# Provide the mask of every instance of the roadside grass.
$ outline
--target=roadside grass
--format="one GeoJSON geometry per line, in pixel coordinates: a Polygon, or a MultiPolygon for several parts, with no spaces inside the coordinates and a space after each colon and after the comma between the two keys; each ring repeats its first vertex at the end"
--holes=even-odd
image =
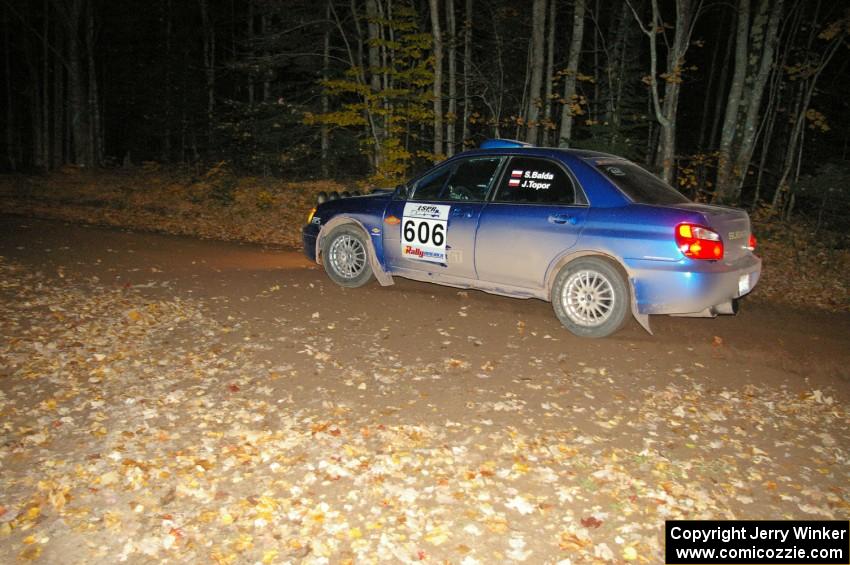
{"type": "MultiPolygon", "coordinates": [[[[243,241],[301,249],[300,230],[319,191],[352,190],[356,187],[331,180],[296,181],[235,175],[222,164],[203,172],[195,173],[152,166],[91,172],[69,167],[52,174],[38,176],[0,175],[0,213],[22,215],[215,239],[243,241]]],[[[752,299],[788,304],[798,307],[850,312],[850,254],[847,242],[828,232],[818,232],[805,222],[786,222],[757,218],[754,222],[754,231],[759,240],[757,252],[764,260],[762,279],[752,295],[752,299]]]]}

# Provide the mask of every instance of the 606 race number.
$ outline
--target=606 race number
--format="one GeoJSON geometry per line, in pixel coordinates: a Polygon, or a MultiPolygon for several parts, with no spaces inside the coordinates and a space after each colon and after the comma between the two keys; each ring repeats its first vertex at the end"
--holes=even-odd
{"type": "Polygon", "coordinates": [[[442,247],[445,242],[445,223],[441,221],[427,220],[415,220],[411,219],[404,222],[403,237],[405,243],[416,243],[423,245],[438,247],[442,247]]]}
{"type": "Polygon", "coordinates": [[[448,218],[451,206],[447,205],[419,203],[406,203],[401,226],[401,249],[402,257],[414,260],[442,263],[446,262],[446,246],[448,218]]]}

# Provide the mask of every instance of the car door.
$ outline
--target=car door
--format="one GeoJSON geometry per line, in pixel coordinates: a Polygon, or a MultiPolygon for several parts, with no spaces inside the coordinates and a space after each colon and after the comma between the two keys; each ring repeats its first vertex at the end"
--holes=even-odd
{"type": "Polygon", "coordinates": [[[426,174],[409,189],[410,196],[406,199],[394,199],[387,207],[384,224],[384,252],[391,270],[402,275],[407,271],[453,276],[468,279],[475,279],[474,245],[480,214],[504,158],[496,155],[455,160],[426,174]]]}
{"type": "Polygon", "coordinates": [[[476,241],[475,260],[479,280],[532,289],[542,288],[547,271],[554,260],[576,244],[587,215],[586,199],[573,177],[563,165],[553,160],[535,157],[512,157],[505,167],[492,200],[481,213],[476,241]]]}

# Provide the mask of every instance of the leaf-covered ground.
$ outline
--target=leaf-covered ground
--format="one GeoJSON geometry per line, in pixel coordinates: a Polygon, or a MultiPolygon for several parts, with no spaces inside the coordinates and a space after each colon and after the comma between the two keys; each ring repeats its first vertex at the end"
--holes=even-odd
{"type": "Polygon", "coordinates": [[[84,223],[123,227],[223,240],[234,240],[282,245],[293,248],[301,247],[300,231],[319,191],[355,190],[355,185],[345,186],[333,181],[288,182],[270,178],[236,177],[223,168],[216,168],[193,175],[182,171],[138,168],[91,173],[68,167],[64,171],[45,176],[0,175],[0,212],[61,219],[84,223]]]}
{"type": "MultiPolygon", "coordinates": [[[[211,238],[282,245],[293,249],[301,246],[300,230],[319,191],[355,190],[356,184],[345,185],[332,181],[292,182],[270,178],[236,177],[223,165],[193,173],[151,166],[91,173],[72,168],[46,176],[0,176],[0,212],[211,238]]],[[[850,270],[850,255],[845,234],[838,239],[814,231],[798,221],[789,223],[760,221],[754,227],[760,242],[758,252],[764,262],[762,279],[750,298],[838,312],[850,312],[850,286],[847,275],[850,270]]]]}
{"type": "MultiPolygon", "coordinates": [[[[850,509],[850,421],[843,397],[803,380],[761,382],[724,363],[722,337],[709,346],[678,347],[649,360],[634,343],[609,342],[607,350],[503,312],[486,313],[476,297],[443,288],[457,308],[417,326],[403,325],[402,299],[447,308],[415,287],[407,298],[385,289],[360,289],[365,307],[309,270],[300,279],[277,274],[278,284],[192,294],[162,270],[134,260],[153,282],[131,286],[96,259],[113,249],[91,251],[100,278],[68,259],[74,244],[50,250],[62,267],[3,259],[0,271],[0,556],[53,563],[180,562],[246,563],[495,562],[563,563],[660,562],[665,518],[845,519],[850,509]],[[402,314],[382,316],[373,292],[402,314]]],[[[216,288],[227,280],[211,278],[204,284],[216,288]]]]}

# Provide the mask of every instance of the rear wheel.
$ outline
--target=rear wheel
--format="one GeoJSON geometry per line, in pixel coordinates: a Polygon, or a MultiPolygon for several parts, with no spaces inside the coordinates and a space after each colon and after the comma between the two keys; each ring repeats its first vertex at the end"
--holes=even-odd
{"type": "Polygon", "coordinates": [[[566,328],[578,336],[596,338],[605,337],[614,333],[623,325],[628,310],[629,294],[625,279],[616,267],[604,259],[593,257],[588,257],[575,260],[565,266],[556,277],[552,293],[552,304],[557,317],[566,328]]]}
{"type": "Polygon", "coordinates": [[[323,264],[326,272],[333,281],[341,286],[353,288],[362,286],[370,281],[373,274],[369,259],[369,251],[363,231],[351,225],[343,225],[334,229],[324,239],[322,257],[323,264]]]}

